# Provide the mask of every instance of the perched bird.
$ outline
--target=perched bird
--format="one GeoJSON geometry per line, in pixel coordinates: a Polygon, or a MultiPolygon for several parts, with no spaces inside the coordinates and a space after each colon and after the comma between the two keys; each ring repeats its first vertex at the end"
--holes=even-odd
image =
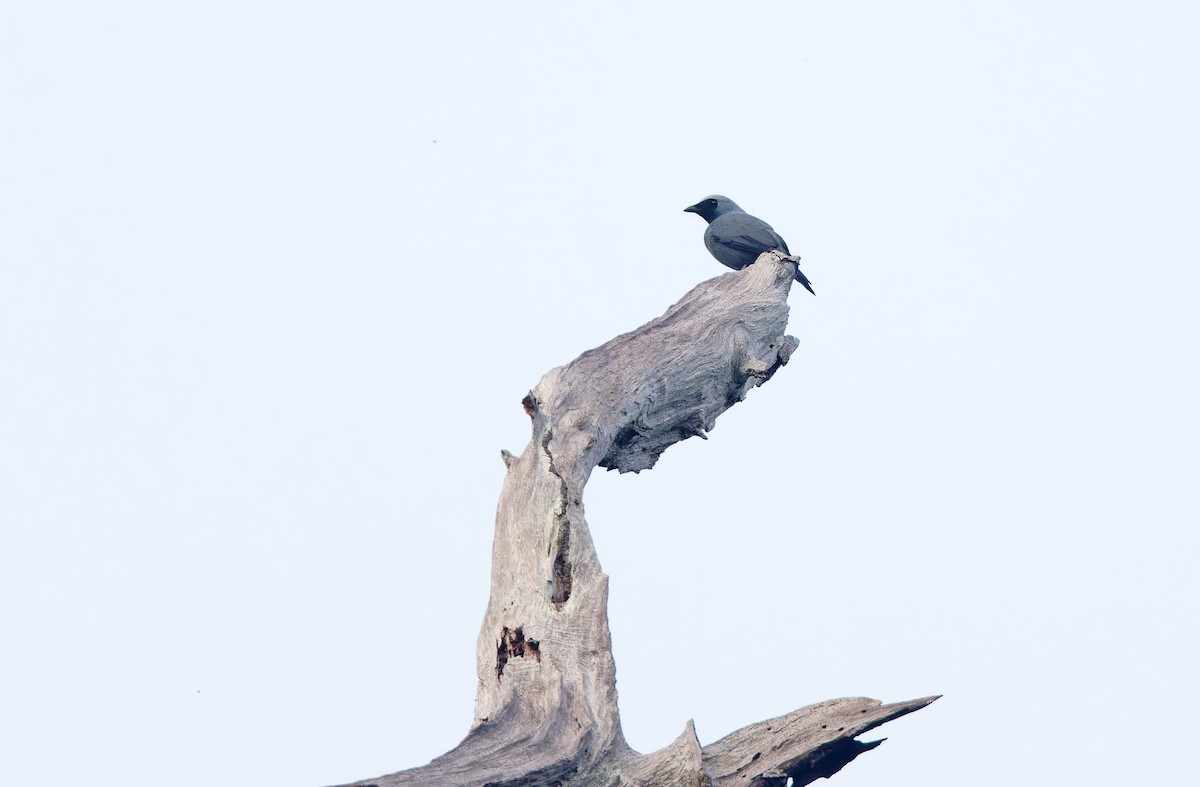
{"type": "MultiPolygon", "coordinates": [[[[758,218],[747,213],[731,200],[721,195],[712,195],[689,207],[684,211],[696,213],[709,223],[703,236],[706,247],[717,260],[728,267],[739,270],[755,262],[759,255],[768,251],[777,250],[790,255],[786,242],[770,225],[758,218]]],[[[808,279],[797,267],[795,279],[811,293],[816,294],[808,279]]]]}

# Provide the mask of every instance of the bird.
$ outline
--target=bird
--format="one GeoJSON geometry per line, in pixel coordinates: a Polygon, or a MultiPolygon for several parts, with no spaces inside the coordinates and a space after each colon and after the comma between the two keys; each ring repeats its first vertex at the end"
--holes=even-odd
{"type": "MultiPolygon", "coordinates": [[[[755,262],[759,255],[768,251],[777,250],[790,255],[786,242],[769,224],[745,211],[733,201],[723,195],[712,195],[683,210],[698,214],[709,223],[703,235],[705,246],[718,261],[730,268],[739,270],[755,262]]],[[[797,266],[795,280],[802,284],[810,293],[815,294],[810,282],[797,266]]]]}

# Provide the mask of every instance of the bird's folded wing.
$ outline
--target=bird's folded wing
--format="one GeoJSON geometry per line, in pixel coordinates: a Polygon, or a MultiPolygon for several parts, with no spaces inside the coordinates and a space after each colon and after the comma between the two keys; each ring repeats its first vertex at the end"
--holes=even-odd
{"type": "Polygon", "coordinates": [[[720,245],[743,252],[758,254],[775,249],[779,249],[787,253],[786,245],[781,239],[768,236],[750,235],[745,234],[727,237],[713,234],[713,240],[720,245]]]}

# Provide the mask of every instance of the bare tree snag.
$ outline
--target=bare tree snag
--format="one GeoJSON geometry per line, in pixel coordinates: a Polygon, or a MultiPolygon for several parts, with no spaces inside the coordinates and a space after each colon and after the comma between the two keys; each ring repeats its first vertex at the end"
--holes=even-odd
{"type": "Polygon", "coordinates": [[[866,698],[832,700],[741,729],[703,748],[690,721],[676,742],[645,756],[628,747],[621,730],[607,612],[608,578],[602,572],[584,516],[582,491],[594,467],[636,472],[650,468],[670,445],[712,429],[717,417],[784,366],[799,342],[786,334],[787,298],[795,273],[795,259],[769,253],[749,267],[701,283],[657,319],[547,373],[522,403],[532,420],[532,440],[519,457],[502,452],[508,471],[498,506],[492,561],[491,595],[477,644],[478,687],[473,727],[459,746],[425,766],[355,783],[359,786],[448,785],[508,787],[543,785],[724,787],[804,784],[829,775],[879,742],[861,743],[855,737],[890,720],[925,706],[935,697],[887,705],[866,698]]]}

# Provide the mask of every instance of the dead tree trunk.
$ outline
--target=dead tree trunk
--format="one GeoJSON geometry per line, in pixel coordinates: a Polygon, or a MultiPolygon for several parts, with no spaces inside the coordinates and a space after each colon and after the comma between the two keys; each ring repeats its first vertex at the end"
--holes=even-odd
{"type": "Polygon", "coordinates": [[[503,453],[508,470],[498,508],[492,559],[491,595],[477,645],[478,684],[474,725],[459,746],[425,766],[356,783],[358,787],[410,785],[589,785],[700,786],[805,784],[832,773],[879,742],[860,743],[855,736],[930,703],[934,697],[887,705],[864,698],[831,700],[744,728],[701,748],[691,722],[670,746],[645,756],[628,747],[621,732],[607,612],[608,577],[602,573],[583,513],[582,491],[595,466],[634,472],[650,468],[669,445],[712,429],[716,418],[784,366],[799,342],[786,334],[787,296],[796,271],[793,259],[767,253],[753,266],[701,283],[657,319],[547,373],[522,403],[533,422],[532,440],[519,457],[503,453]]]}

